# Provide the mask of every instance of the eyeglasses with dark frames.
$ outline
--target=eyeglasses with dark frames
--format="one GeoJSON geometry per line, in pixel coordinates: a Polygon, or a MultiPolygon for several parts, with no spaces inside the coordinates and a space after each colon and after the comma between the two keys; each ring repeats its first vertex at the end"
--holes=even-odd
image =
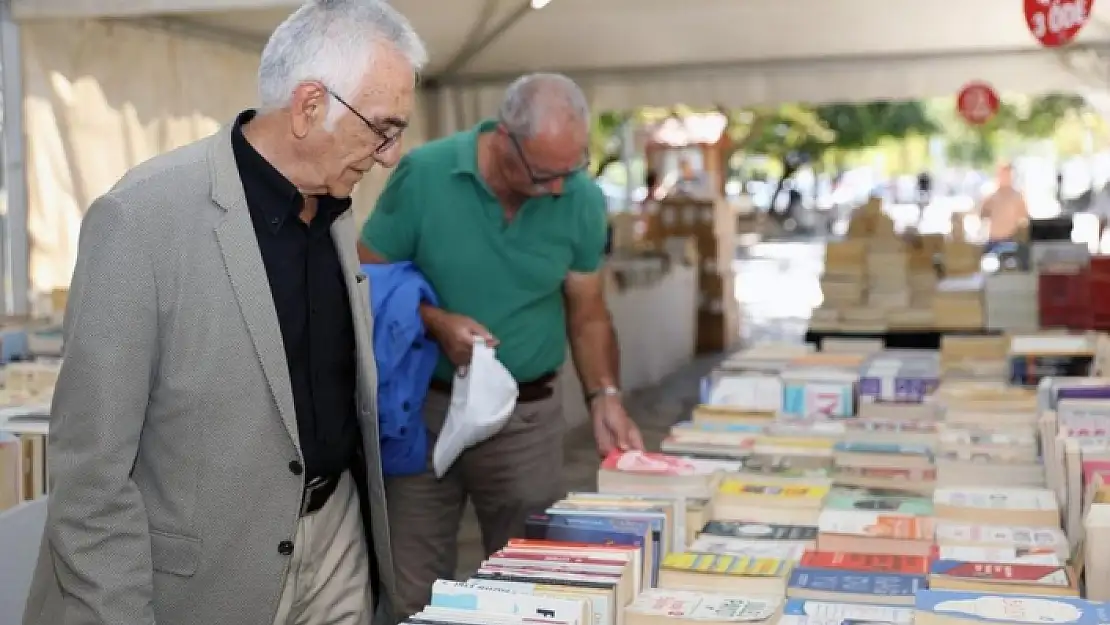
{"type": "Polygon", "coordinates": [[[506,128],[506,133],[529,177],[533,185],[542,186],[547,185],[559,180],[564,179],[584,170],[589,166],[589,154],[588,147],[584,152],[583,159],[581,163],[572,168],[562,172],[552,173],[537,173],[528,159],[525,154],[519,139],[514,133],[510,132],[506,128]]]}
{"type": "Polygon", "coordinates": [[[358,111],[330,88],[325,87],[325,91],[357,117],[377,136],[381,139],[381,143],[374,151],[375,154],[381,154],[387,151],[397,143],[404,132],[404,128],[399,129],[391,135],[358,111]]]}

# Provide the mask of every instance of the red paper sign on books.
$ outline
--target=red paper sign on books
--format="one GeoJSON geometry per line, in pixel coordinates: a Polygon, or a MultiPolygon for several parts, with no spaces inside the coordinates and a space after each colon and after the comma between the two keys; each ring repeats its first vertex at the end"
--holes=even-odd
{"type": "Polygon", "coordinates": [[[969,123],[975,125],[981,125],[987,122],[998,112],[1001,102],[997,92],[987,83],[977,81],[966,84],[960,91],[957,97],[957,108],[960,115],[969,123]]]}
{"type": "Polygon", "coordinates": [[[1027,24],[1032,34],[1043,46],[1051,48],[1059,47],[1072,41],[1087,22],[1093,9],[1094,0],[1024,0],[1024,12],[1027,24]]]}

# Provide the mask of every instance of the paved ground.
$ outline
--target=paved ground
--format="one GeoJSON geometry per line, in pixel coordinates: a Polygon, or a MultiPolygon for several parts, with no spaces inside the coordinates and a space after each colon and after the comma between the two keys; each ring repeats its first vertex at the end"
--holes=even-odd
{"type": "MultiPolygon", "coordinates": [[[[818,279],[822,268],[824,247],[820,242],[784,242],[761,244],[740,255],[735,264],[737,297],[745,314],[740,336],[745,343],[768,341],[785,342],[801,342],[811,310],[821,301],[818,279]]],[[[721,356],[707,356],[696,360],[667,378],[659,385],[629,394],[627,408],[643,430],[647,448],[657,450],[660,442],[671,425],[688,415],[697,400],[698,380],[713,368],[721,356]]],[[[571,490],[593,490],[596,486],[597,456],[589,427],[581,427],[568,435],[566,452],[568,484],[571,490]]],[[[480,562],[483,556],[477,522],[469,510],[460,532],[459,576],[464,579],[480,562]]]]}

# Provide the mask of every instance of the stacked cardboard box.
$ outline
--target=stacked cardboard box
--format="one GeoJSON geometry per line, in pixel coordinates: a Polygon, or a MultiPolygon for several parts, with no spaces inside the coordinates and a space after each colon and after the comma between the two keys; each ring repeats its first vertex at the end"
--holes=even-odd
{"type": "Polygon", "coordinates": [[[936,237],[919,237],[908,243],[894,234],[893,223],[882,211],[881,202],[873,200],[853,214],[846,240],[827,244],[825,270],[821,283],[824,299],[823,305],[811,317],[811,328],[866,333],[884,332],[888,329],[913,329],[933,327],[932,297],[937,281],[933,259],[944,240],[936,237]]]}
{"type": "Polygon", "coordinates": [[[1035,273],[1025,272],[1004,272],[990,276],[985,283],[985,302],[986,324],[987,329],[1013,332],[1037,330],[1039,326],[1038,303],[1038,278],[1035,273]]]}
{"type": "Polygon", "coordinates": [[[983,286],[985,281],[980,273],[963,277],[947,278],[939,283],[932,304],[934,327],[939,329],[956,330],[978,329],[984,326],[983,286]]]}
{"type": "Polygon", "coordinates": [[[739,339],[739,306],[735,296],[735,275],[732,268],[736,248],[737,222],[733,209],[725,199],[715,200],[685,196],[670,196],[660,202],[657,244],[661,247],[669,240],[680,238],[692,239],[697,249],[700,264],[697,334],[697,348],[700,353],[725,350],[739,339]]]}

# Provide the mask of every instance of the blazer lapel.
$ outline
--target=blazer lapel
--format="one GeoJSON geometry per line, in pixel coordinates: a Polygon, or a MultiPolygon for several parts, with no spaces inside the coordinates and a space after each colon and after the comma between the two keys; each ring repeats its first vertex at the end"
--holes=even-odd
{"type": "Polygon", "coordinates": [[[365,405],[360,405],[360,410],[367,418],[363,419],[365,428],[369,424],[376,441],[378,433],[375,405],[377,380],[372,341],[373,329],[372,312],[370,308],[370,290],[369,279],[362,271],[358,259],[353,211],[349,210],[335,220],[331,228],[332,237],[339,255],[348,291],[356,339],[359,364],[361,395],[365,400],[365,405]]]}
{"type": "Polygon", "coordinates": [[[295,446],[300,449],[297,421],[284,346],[271,291],[252,223],[231,145],[231,126],[225,126],[213,139],[209,152],[210,173],[213,184],[212,200],[226,211],[226,215],[215,231],[224,262],[244,320],[283,423],[295,446]]]}

